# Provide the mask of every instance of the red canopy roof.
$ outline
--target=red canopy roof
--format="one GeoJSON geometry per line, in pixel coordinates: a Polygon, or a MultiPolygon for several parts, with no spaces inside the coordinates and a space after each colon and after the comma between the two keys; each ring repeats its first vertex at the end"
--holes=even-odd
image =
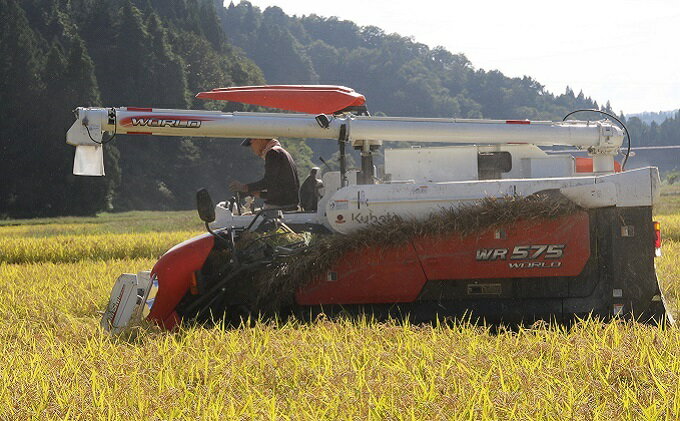
{"type": "Polygon", "coordinates": [[[295,111],[313,114],[328,113],[334,113],[350,106],[360,106],[365,104],[365,97],[351,89],[343,86],[323,85],[266,85],[264,86],[253,86],[222,88],[218,88],[208,92],[201,92],[196,95],[197,98],[212,100],[223,100],[263,106],[291,111],[295,111]]]}

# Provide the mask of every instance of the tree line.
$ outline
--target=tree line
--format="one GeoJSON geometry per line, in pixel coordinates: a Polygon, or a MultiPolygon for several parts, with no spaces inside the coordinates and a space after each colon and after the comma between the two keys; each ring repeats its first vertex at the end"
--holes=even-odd
{"type": "MultiPolygon", "coordinates": [[[[103,210],[120,211],[135,209],[184,209],[192,207],[194,191],[205,185],[219,198],[226,198],[229,178],[249,181],[261,175],[262,165],[235,141],[139,136],[123,136],[105,147],[106,178],[77,177],[70,174],[74,150],[65,144],[65,133],[75,119],[71,112],[77,106],[132,106],[206,109],[227,111],[260,109],[239,104],[196,100],[194,93],[218,87],[272,83],[293,84],[336,84],[349,86],[366,95],[372,114],[479,118],[558,119],[575,108],[612,109],[570,89],[556,96],[530,77],[510,78],[497,71],[477,70],[463,54],[454,54],[441,47],[430,48],[409,38],[335,18],[287,16],[278,6],[262,10],[245,1],[224,7],[220,0],[0,0],[0,121],[0,217],[24,217],[70,215],[90,215],[103,210]]],[[[662,123],[648,125],[631,117],[629,125],[648,144],[677,144],[678,114],[662,123]]],[[[321,155],[330,159],[336,147],[333,142],[285,141],[305,172],[321,155]]]]}
{"type": "Polygon", "coordinates": [[[106,178],[71,176],[74,149],[65,144],[65,133],[75,119],[71,111],[78,106],[136,106],[178,108],[206,107],[230,111],[240,108],[230,104],[200,104],[192,97],[196,92],[221,86],[265,83],[260,68],[225,40],[213,3],[208,0],[58,0],[0,0],[0,53],[3,57],[0,67],[0,152],[3,160],[0,169],[0,217],[24,217],[65,215],[88,215],[105,210],[190,208],[196,188],[207,186],[225,193],[228,173],[248,173],[254,161],[238,144],[210,139],[193,140],[186,138],[128,137],[114,141],[105,147],[106,178]]]}

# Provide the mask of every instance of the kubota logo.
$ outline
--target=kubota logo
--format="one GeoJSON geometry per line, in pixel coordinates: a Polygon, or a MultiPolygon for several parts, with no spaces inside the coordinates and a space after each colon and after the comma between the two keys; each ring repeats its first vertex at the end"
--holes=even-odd
{"type": "Polygon", "coordinates": [[[354,213],[354,211],[351,215],[351,222],[362,224],[366,224],[387,223],[391,222],[397,218],[396,214],[389,212],[383,215],[376,215],[371,212],[365,214],[361,212],[354,213]]]}

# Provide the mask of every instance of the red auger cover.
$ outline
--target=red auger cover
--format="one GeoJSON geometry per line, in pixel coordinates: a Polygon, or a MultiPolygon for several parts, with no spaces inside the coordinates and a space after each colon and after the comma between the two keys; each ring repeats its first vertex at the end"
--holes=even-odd
{"type": "Polygon", "coordinates": [[[263,86],[253,86],[226,88],[218,88],[208,92],[201,92],[196,95],[197,98],[209,100],[224,100],[306,113],[315,114],[331,114],[351,106],[360,106],[365,104],[365,97],[351,89],[343,86],[323,85],[267,85],[263,86]]]}

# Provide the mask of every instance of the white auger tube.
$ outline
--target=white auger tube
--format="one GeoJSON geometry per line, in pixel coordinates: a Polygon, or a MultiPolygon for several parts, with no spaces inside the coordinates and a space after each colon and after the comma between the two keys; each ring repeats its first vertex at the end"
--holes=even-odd
{"type": "Polygon", "coordinates": [[[328,124],[319,123],[314,115],[306,114],[221,112],[123,107],[119,108],[77,108],[77,119],[67,133],[67,143],[77,147],[74,175],[104,175],[101,144],[103,133],[232,138],[254,137],[265,138],[281,137],[347,140],[355,145],[368,143],[379,146],[384,141],[395,141],[441,143],[469,143],[492,144],[524,143],[538,145],[566,145],[588,148],[592,155],[598,158],[596,172],[614,172],[613,156],[617,153],[624,136],[623,130],[607,121],[588,122],[580,121],[559,122],[518,120],[477,120],[463,119],[341,116],[329,117],[328,124]]]}

